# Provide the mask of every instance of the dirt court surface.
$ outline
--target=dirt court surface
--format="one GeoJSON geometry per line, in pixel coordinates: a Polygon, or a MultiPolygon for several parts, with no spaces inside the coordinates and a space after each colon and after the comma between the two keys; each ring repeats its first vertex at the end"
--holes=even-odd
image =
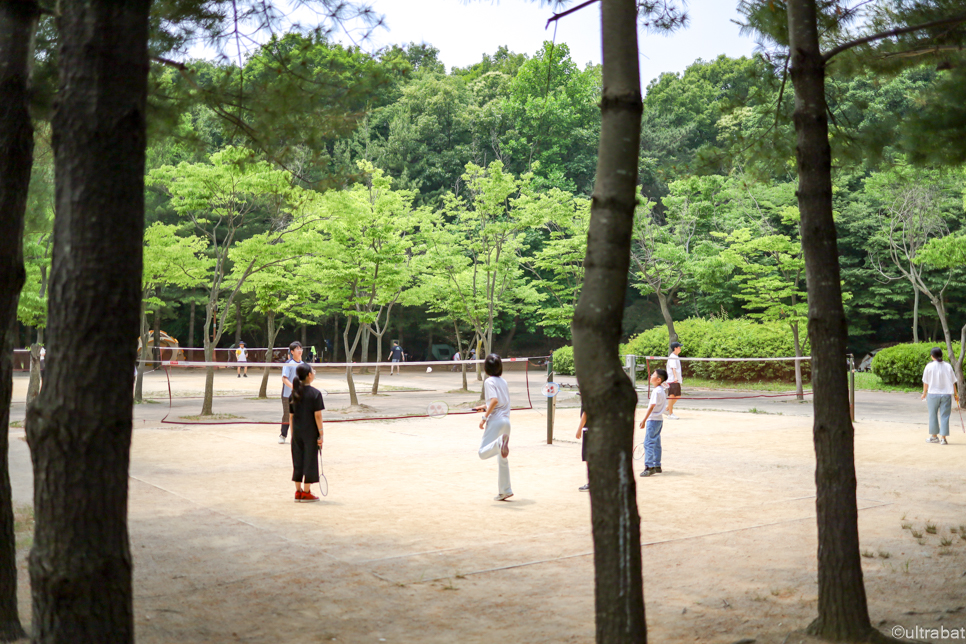
{"type": "MultiPolygon", "coordinates": [[[[514,498],[495,503],[497,463],[478,460],[478,416],[334,424],[327,426],[324,456],[330,494],[319,504],[294,504],[289,445],[277,444],[278,426],[163,426],[136,413],[130,477],[130,524],[138,642],[195,642],[432,642],[447,643],[592,642],[594,638],[592,549],[589,494],[577,491],[587,477],[574,436],[577,409],[557,409],[555,444],[546,445],[546,417],[539,400],[534,410],[513,413],[510,463],[514,498]]],[[[678,421],[665,421],[663,475],[638,480],[647,618],[651,641],[731,643],[749,637],[760,643],[795,644],[816,611],[814,490],[811,418],[688,409],[681,403],[678,421]]],[[[959,538],[966,525],[966,437],[957,427],[950,446],[925,444],[924,412],[906,422],[860,421],[856,435],[860,528],[871,617],[886,633],[896,627],[966,627],[966,540],[959,538]]],[[[11,465],[15,504],[31,502],[30,460],[22,428],[11,428],[11,465]]],[[[30,620],[26,548],[20,554],[20,605],[25,625],[30,620]]]]}

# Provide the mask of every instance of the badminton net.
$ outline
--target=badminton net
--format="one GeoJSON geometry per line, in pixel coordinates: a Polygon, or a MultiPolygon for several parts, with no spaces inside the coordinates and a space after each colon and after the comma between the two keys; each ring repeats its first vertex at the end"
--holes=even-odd
{"type": "MultiPolygon", "coordinates": [[[[339,422],[394,419],[474,413],[471,408],[481,403],[482,365],[478,380],[477,367],[482,360],[457,362],[351,363],[312,363],[315,374],[313,386],[323,392],[323,422],[339,422]],[[350,366],[358,404],[352,405],[348,375],[350,366]]],[[[280,424],[282,416],[282,363],[249,363],[244,363],[163,361],[159,363],[146,362],[141,395],[147,403],[159,403],[166,407],[162,422],[182,425],[199,424],[280,424]],[[202,415],[207,367],[213,367],[212,415],[202,415]]],[[[512,409],[532,409],[534,399],[539,397],[543,382],[530,378],[530,365],[545,364],[546,357],[503,359],[503,377],[508,385],[512,409]]]]}
{"type": "MultiPolygon", "coordinates": [[[[695,358],[680,356],[683,380],[681,400],[700,400],[785,399],[797,396],[795,373],[795,362],[801,363],[803,387],[802,396],[811,396],[810,377],[810,357],[695,358]]],[[[637,388],[650,394],[650,376],[658,368],[666,369],[668,356],[637,356],[636,360],[637,388]]]]}

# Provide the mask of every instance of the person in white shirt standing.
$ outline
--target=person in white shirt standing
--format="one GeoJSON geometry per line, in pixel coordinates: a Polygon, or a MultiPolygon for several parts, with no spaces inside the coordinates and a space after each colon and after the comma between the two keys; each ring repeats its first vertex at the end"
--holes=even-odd
{"type": "Polygon", "coordinates": [[[663,426],[663,413],[667,403],[667,397],[663,384],[668,378],[668,372],[663,369],[657,369],[651,376],[649,381],[653,388],[649,402],[649,406],[639,428],[646,429],[644,442],[645,452],[645,470],[641,472],[640,477],[648,477],[662,472],[661,465],[662,450],[661,441],[661,433],[663,426]]]}
{"type": "Polygon", "coordinates": [[[673,412],[675,403],[682,395],[681,387],[683,380],[681,362],[679,356],[683,347],[681,343],[673,341],[670,345],[670,353],[667,362],[667,379],[666,386],[668,402],[666,417],[675,420],[680,419],[673,412]]]}
{"type": "Polygon", "coordinates": [[[241,341],[235,352],[236,356],[236,360],[239,365],[237,368],[238,377],[241,378],[244,368],[244,377],[247,378],[247,351],[245,342],[241,341]],[[244,364],[244,367],[241,365],[244,364]]]}
{"type": "Polygon", "coordinates": [[[509,452],[508,443],[510,432],[510,400],[507,382],[502,378],[502,361],[498,354],[490,354],[485,358],[484,369],[487,377],[484,383],[484,404],[474,408],[475,412],[483,410],[484,414],[479,426],[481,430],[485,428],[479,452],[480,459],[487,459],[498,456],[499,467],[498,482],[498,494],[494,500],[503,502],[513,496],[510,480],[507,456],[509,452]]]}
{"type": "Polygon", "coordinates": [[[927,401],[929,420],[929,436],[926,441],[930,443],[948,444],[947,438],[949,434],[949,419],[953,397],[958,402],[957,381],[955,373],[951,365],[943,360],[943,350],[937,347],[931,350],[932,361],[925,367],[922,378],[923,384],[923,392],[921,398],[927,401]]]}

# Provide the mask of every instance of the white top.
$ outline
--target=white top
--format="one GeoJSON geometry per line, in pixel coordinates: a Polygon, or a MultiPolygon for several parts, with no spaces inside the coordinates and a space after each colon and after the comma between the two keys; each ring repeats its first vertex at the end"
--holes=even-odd
{"type": "Polygon", "coordinates": [[[653,405],[653,409],[648,417],[648,421],[654,420],[663,421],[663,415],[667,406],[667,399],[665,390],[662,385],[658,385],[652,390],[649,402],[649,406],[653,405]]]}
{"type": "Polygon", "coordinates": [[[667,360],[667,368],[668,376],[667,383],[681,383],[683,379],[682,376],[682,370],[680,358],[672,351],[667,360]]]}
{"type": "Polygon", "coordinates": [[[510,400],[508,386],[505,380],[501,377],[496,377],[490,376],[484,382],[484,399],[488,405],[491,399],[496,398],[498,402],[488,417],[492,420],[504,419],[509,420],[510,408],[510,400]]]}
{"type": "Polygon", "coordinates": [[[244,348],[237,348],[236,351],[236,358],[238,362],[247,362],[247,350],[244,348]]]}
{"type": "Polygon", "coordinates": [[[454,353],[452,360],[453,359],[454,361],[458,361],[460,360],[460,356],[459,352],[454,353]]]}
{"type": "Polygon", "coordinates": [[[956,377],[952,367],[948,362],[932,360],[925,368],[922,379],[923,383],[928,384],[928,394],[947,395],[953,395],[956,377]]]}

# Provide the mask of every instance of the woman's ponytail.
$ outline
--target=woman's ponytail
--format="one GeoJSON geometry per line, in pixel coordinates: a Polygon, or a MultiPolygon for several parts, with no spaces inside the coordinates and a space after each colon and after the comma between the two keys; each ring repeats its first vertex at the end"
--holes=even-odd
{"type": "Polygon", "coordinates": [[[304,389],[303,381],[306,379],[311,372],[311,367],[306,364],[300,364],[296,370],[296,376],[293,381],[292,392],[290,399],[291,403],[296,404],[301,400],[304,389]]]}

